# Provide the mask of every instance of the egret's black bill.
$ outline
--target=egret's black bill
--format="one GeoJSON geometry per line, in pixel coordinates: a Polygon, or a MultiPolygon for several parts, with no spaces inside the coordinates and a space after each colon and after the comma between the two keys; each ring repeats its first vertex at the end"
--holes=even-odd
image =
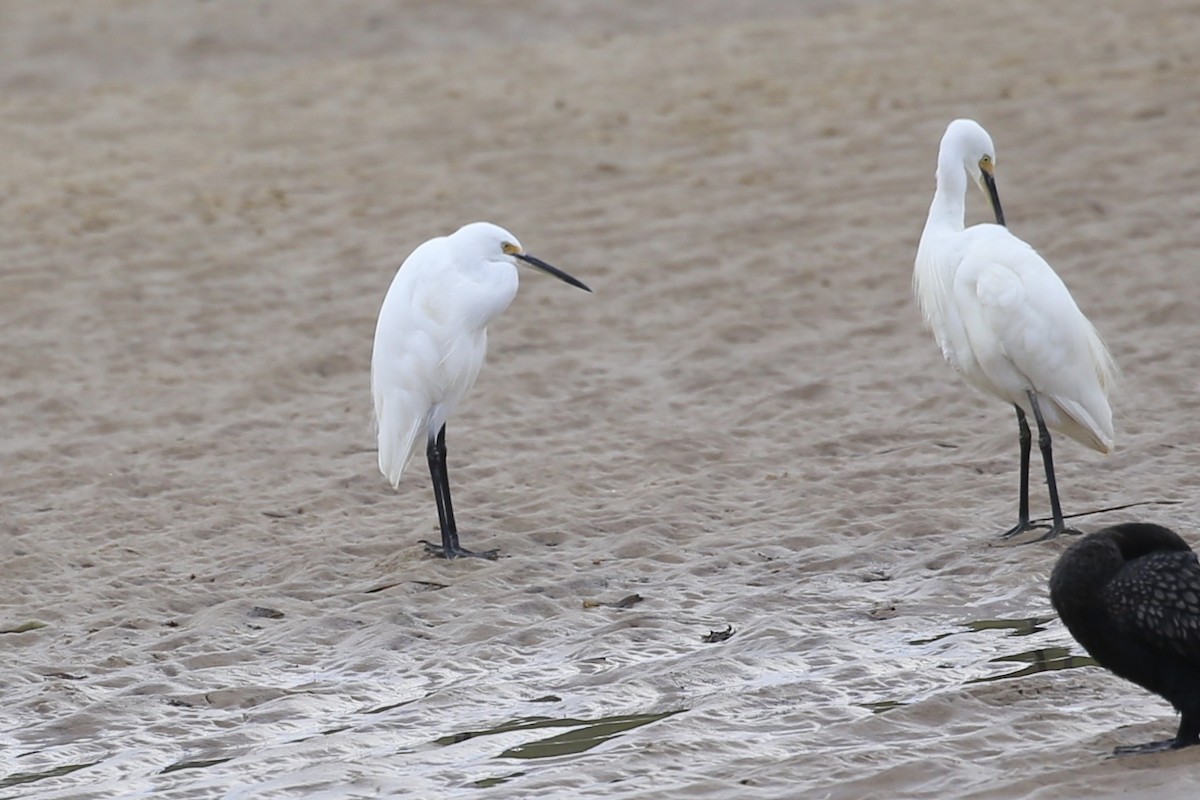
{"type": "Polygon", "coordinates": [[[1002,226],[1006,225],[996,186],[994,177],[992,173],[985,171],[981,174],[986,187],[987,193],[995,215],[996,223],[1002,226]]]}
{"type": "Polygon", "coordinates": [[[588,286],[565,272],[533,256],[527,254],[519,253],[515,257],[526,263],[551,275],[571,285],[589,292],[593,291],[588,286]]]}

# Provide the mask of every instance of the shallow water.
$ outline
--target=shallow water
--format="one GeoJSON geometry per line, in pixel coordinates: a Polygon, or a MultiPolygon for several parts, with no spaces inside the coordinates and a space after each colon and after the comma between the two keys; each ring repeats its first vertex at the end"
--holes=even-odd
{"type": "MultiPolygon", "coordinates": [[[[8,732],[11,773],[0,797],[25,797],[32,787],[49,797],[60,791],[178,796],[247,792],[245,796],[436,793],[452,796],[503,785],[583,790],[615,796],[694,781],[697,771],[708,775],[703,791],[718,797],[744,780],[768,788],[778,769],[818,758],[827,766],[807,785],[829,791],[868,767],[867,754],[898,736],[918,735],[928,747],[989,747],[994,702],[1030,706],[1028,698],[1062,693],[1036,673],[1086,665],[1088,659],[1066,656],[1061,628],[1046,615],[959,621],[901,614],[876,620],[859,592],[880,583],[824,582],[825,614],[818,619],[797,611],[740,606],[731,638],[711,645],[703,642],[711,627],[645,587],[646,602],[632,608],[550,608],[508,631],[482,635],[469,616],[442,620],[422,641],[398,634],[385,609],[403,596],[350,600],[357,611],[337,626],[353,632],[339,649],[303,666],[281,658],[308,622],[290,611],[266,620],[247,603],[221,636],[239,642],[239,659],[224,659],[222,643],[206,637],[170,648],[171,658],[64,676],[27,677],[29,688],[18,693],[19,727],[8,732]],[[999,696],[971,696],[969,687],[982,682],[1002,690],[999,696]],[[56,697],[61,710],[47,714],[36,697],[56,697]],[[899,717],[894,726],[863,725],[864,720],[899,717]],[[277,655],[239,664],[254,650],[277,655]]],[[[529,613],[518,607],[530,586],[501,601],[515,618],[529,613]]],[[[482,571],[505,571],[510,558],[482,571]]],[[[438,565],[449,573],[465,565],[438,565]]]]}

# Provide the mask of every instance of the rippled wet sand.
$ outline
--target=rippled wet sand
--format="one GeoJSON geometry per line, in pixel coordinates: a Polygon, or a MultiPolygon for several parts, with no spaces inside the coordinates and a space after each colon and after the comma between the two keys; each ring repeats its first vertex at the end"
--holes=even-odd
{"type": "Polygon", "coordinates": [[[0,798],[167,797],[1063,798],[1191,796],[1200,771],[1191,751],[1110,759],[1112,748],[1171,736],[1177,722],[1166,704],[1090,665],[1051,612],[1044,583],[1063,543],[1003,547],[995,538],[1015,513],[1016,445],[1010,412],[958,383],[921,327],[908,285],[942,129],[955,115],[978,117],[998,142],[998,181],[1013,230],[1040,247],[1110,344],[1127,377],[1117,404],[1118,453],[1106,459],[1064,442],[1055,460],[1067,513],[1153,502],[1078,519],[1084,529],[1130,518],[1166,522],[1200,544],[1196,505],[1200,239],[1195,91],[1200,14],[1193,3],[952,4],[709,2],[581,4],[560,0],[493,6],[371,0],[189,3],[44,1],[0,6],[0,270],[2,461],[0,484],[0,798]],[[394,494],[375,470],[367,376],[374,317],[395,267],[416,242],[482,217],[510,227],[530,249],[595,287],[592,297],[526,273],[518,301],[492,326],[489,364],[447,433],[463,544],[502,549],[498,563],[442,563],[422,555],[437,518],[419,463],[394,494]]]}

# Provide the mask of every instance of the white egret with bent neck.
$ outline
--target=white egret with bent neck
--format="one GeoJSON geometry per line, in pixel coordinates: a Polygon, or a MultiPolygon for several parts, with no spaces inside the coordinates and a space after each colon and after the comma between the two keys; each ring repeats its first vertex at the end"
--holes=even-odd
{"type": "Polygon", "coordinates": [[[380,309],[374,342],[371,379],[378,438],[378,467],[395,488],[419,444],[424,441],[439,517],[441,544],[424,543],[429,552],[450,559],[467,556],[495,558],[498,551],[473,552],[460,546],[452,505],[446,464],[445,425],[475,381],[486,356],[488,323],[508,307],[518,290],[517,262],[525,263],[586,291],[592,291],[579,280],[527,253],[513,234],[491,223],[479,222],[466,225],[449,235],[428,240],[416,248],[398,269],[380,309]]]}
{"type": "Polygon", "coordinates": [[[1115,439],[1109,397],[1118,373],[1109,351],[1054,270],[1031,246],[1011,233],[1006,227],[994,177],[995,153],[990,135],[974,120],[958,119],[949,124],[939,146],[935,192],[915,258],[914,291],[928,328],[932,330],[945,358],[971,385],[1014,406],[1018,418],[1021,466],[1018,523],[1002,535],[1009,538],[1032,528],[1049,527],[1042,541],[1066,531],[1053,468],[1050,429],[1102,453],[1110,453],[1115,439]],[[1026,418],[1030,413],[1035,419],[1050,498],[1052,519],[1048,526],[1030,521],[1028,495],[1031,434],[1026,418]],[[965,226],[965,204],[969,175],[989,197],[997,222],[965,226]]]}

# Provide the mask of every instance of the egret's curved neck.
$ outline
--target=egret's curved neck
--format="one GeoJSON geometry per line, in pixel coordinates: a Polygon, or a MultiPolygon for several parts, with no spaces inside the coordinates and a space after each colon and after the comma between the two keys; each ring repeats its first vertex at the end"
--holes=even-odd
{"type": "Polygon", "coordinates": [[[956,149],[943,147],[939,153],[938,165],[936,175],[936,188],[927,219],[926,228],[934,227],[956,231],[963,231],[965,224],[965,206],[967,187],[967,175],[963,165],[963,159],[956,149]]]}
{"type": "Polygon", "coordinates": [[[948,241],[964,230],[967,175],[956,147],[947,147],[944,142],[939,152],[935,192],[918,246],[913,277],[914,290],[927,323],[932,327],[948,359],[952,350],[947,338],[946,321],[949,315],[946,299],[958,261],[949,255],[948,241]]]}
{"type": "Polygon", "coordinates": [[[459,306],[462,319],[480,331],[508,307],[514,298],[518,288],[518,272],[516,266],[510,263],[476,259],[471,261],[455,288],[456,301],[459,306]]]}

